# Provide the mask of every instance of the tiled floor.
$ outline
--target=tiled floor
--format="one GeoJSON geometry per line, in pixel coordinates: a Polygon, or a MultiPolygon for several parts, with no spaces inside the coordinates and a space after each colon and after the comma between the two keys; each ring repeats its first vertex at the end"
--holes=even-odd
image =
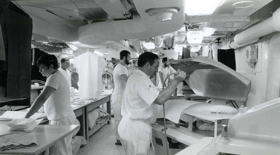
{"type": "MultiPolygon", "coordinates": [[[[111,123],[106,125],[90,137],[90,138],[87,145],[79,150],[78,154],[76,155],[125,155],[125,152],[122,146],[116,146],[115,143],[115,135],[114,128],[115,130],[114,123],[114,118],[112,118],[111,123]]],[[[149,154],[150,155],[154,155],[152,149],[149,154]]]]}

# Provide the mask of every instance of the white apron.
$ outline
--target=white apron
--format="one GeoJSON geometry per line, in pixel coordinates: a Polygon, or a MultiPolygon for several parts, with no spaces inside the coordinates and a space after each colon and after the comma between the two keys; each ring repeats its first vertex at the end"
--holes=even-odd
{"type": "MultiPolygon", "coordinates": [[[[72,147],[71,143],[72,141],[72,137],[80,130],[76,130],[76,131],[69,135],[63,139],[54,144],[55,145],[50,148],[50,155],[72,155],[72,147]]],[[[72,113],[68,116],[63,118],[56,121],[50,121],[49,124],[52,125],[79,125],[79,122],[76,118],[75,114],[73,113],[72,113]]]]}

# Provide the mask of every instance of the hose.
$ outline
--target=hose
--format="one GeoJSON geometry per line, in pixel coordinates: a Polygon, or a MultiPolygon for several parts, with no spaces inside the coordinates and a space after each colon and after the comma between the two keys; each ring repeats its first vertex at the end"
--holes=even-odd
{"type": "MultiPolygon", "coordinates": [[[[166,124],[165,109],[165,103],[163,103],[163,113],[164,123],[164,127],[163,131],[164,129],[164,134],[166,145],[166,151],[167,155],[169,155],[169,150],[168,152],[169,145],[168,144],[166,131],[167,129],[166,124]]],[[[167,86],[165,84],[167,79],[172,75],[176,75],[178,73],[173,73],[169,75],[165,78],[163,85],[163,89],[167,86]]]]}

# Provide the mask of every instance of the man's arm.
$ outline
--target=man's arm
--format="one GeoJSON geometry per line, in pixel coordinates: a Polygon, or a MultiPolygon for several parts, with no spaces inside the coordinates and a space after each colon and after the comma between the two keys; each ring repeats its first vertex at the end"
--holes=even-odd
{"type": "Polygon", "coordinates": [[[35,100],[32,105],[30,109],[27,113],[25,117],[25,118],[29,118],[30,117],[40,109],[41,107],[49,97],[52,93],[56,91],[56,89],[52,87],[46,86],[41,93],[35,100]]]}
{"type": "Polygon", "coordinates": [[[78,73],[74,72],[72,73],[71,74],[71,86],[77,89],[79,89],[78,85],[77,84],[79,80],[78,73]]]}
{"type": "Polygon", "coordinates": [[[121,79],[126,83],[128,79],[128,76],[126,74],[122,74],[121,76],[120,74],[121,79]]]}
{"type": "Polygon", "coordinates": [[[161,105],[167,101],[171,96],[173,94],[179,83],[183,81],[186,77],[186,73],[181,71],[177,71],[179,72],[176,77],[172,80],[169,86],[165,89],[161,91],[160,92],[156,99],[155,99],[154,103],[157,104],[161,105]]]}

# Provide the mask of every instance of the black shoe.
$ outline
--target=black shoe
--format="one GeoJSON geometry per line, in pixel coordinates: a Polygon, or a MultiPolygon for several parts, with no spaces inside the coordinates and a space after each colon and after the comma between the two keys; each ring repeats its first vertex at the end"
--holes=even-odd
{"type": "Polygon", "coordinates": [[[115,145],[123,146],[122,145],[121,143],[120,140],[117,140],[115,143],[115,145]]]}

